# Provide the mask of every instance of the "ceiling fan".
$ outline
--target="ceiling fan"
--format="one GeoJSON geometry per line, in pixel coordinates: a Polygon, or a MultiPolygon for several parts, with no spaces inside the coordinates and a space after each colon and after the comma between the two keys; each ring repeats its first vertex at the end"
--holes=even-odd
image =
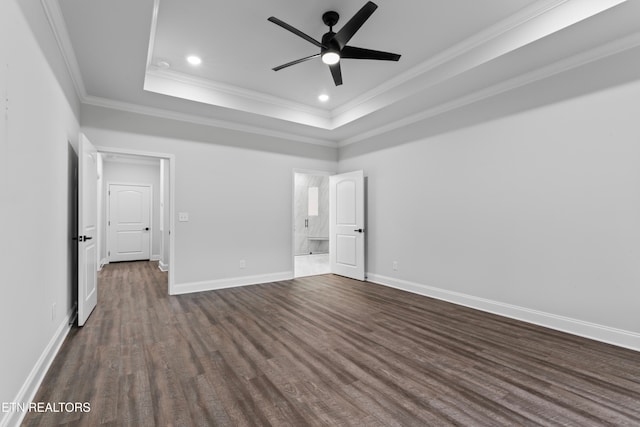
{"type": "Polygon", "coordinates": [[[392,53],[355,47],[347,46],[348,42],[378,7],[375,3],[368,1],[337,33],[333,32],[333,26],[339,21],[339,14],[334,11],[325,12],[322,16],[323,23],[329,27],[329,31],[323,35],[320,42],[290,25],[272,16],[267,19],[320,48],[320,53],[299,59],[273,68],[274,72],[284,68],[304,62],[321,56],[322,61],[329,66],[335,85],[342,85],[342,77],[340,59],[364,59],[375,60],[398,61],[401,55],[392,53]]]}

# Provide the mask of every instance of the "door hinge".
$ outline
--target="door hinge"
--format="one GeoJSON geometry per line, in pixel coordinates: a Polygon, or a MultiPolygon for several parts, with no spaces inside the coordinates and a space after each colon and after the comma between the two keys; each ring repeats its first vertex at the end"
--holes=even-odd
{"type": "Polygon", "coordinates": [[[108,222],[108,226],[110,226],[110,219],[108,222]]]}
{"type": "Polygon", "coordinates": [[[108,251],[108,256],[110,256],[110,251],[108,251]]]}

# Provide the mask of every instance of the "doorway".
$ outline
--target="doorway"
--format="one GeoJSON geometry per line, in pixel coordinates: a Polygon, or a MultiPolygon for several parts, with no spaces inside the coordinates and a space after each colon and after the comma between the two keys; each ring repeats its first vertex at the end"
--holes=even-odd
{"type": "MultiPolygon", "coordinates": [[[[105,166],[101,180],[104,187],[101,210],[103,213],[100,227],[104,238],[101,243],[102,253],[101,264],[107,264],[115,254],[112,241],[107,249],[107,239],[114,241],[113,231],[108,222],[113,220],[111,216],[108,191],[117,188],[126,190],[125,186],[142,187],[147,186],[150,192],[151,217],[146,224],[137,224],[132,233],[128,233],[128,251],[139,243],[141,248],[148,247],[149,253],[137,259],[150,259],[150,262],[157,263],[157,268],[168,273],[167,283],[168,293],[172,294],[175,279],[173,266],[174,258],[174,237],[171,232],[174,224],[175,155],[97,146],[98,151],[105,166]],[[109,174],[117,170],[117,175],[109,174]]],[[[112,261],[128,261],[117,257],[112,261]]],[[[147,196],[140,195],[141,203],[147,196]]],[[[126,193],[133,197],[133,192],[126,193]]]]}
{"type": "Polygon", "coordinates": [[[329,253],[329,174],[317,172],[294,172],[294,210],[293,214],[294,230],[294,277],[301,277],[315,275],[326,274],[330,272],[329,253]]]}
{"type": "Polygon", "coordinates": [[[294,170],[292,176],[293,205],[292,210],[292,236],[293,278],[332,273],[362,281],[366,279],[365,269],[366,197],[364,170],[335,174],[322,171],[294,170]]]}

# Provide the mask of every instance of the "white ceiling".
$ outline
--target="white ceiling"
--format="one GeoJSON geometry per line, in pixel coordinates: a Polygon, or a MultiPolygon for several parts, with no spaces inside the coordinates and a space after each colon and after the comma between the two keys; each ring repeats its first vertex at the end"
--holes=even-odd
{"type": "Polygon", "coordinates": [[[335,32],[365,4],[366,0],[236,0],[232,2],[216,0],[42,0],[66,59],[81,99],[85,103],[280,136],[300,141],[330,145],[347,144],[406,125],[549,76],[620,51],[640,46],[640,0],[393,0],[376,0],[377,10],[350,41],[350,45],[402,54],[399,62],[356,60],[342,60],[343,86],[334,86],[328,67],[316,59],[275,72],[274,66],[317,53],[318,48],[266,19],[273,15],[319,40],[327,30],[320,18],[325,11],[334,10],[341,14],[335,32]],[[194,53],[204,60],[198,68],[188,64],[185,57],[194,53]],[[326,103],[319,102],[316,96],[325,92],[332,98],[326,103]],[[170,64],[168,70],[157,66],[162,60],[170,64]]]}

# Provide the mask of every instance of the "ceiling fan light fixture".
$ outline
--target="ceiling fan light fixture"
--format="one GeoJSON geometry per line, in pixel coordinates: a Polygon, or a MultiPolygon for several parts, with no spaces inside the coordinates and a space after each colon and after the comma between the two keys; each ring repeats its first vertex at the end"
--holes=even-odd
{"type": "Polygon", "coordinates": [[[192,65],[196,66],[201,64],[202,63],[202,59],[200,57],[193,55],[187,57],[187,61],[192,65]]]}
{"type": "Polygon", "coordinates": [[[325,64],[329,65],[333,65],[339,62],[340,60],[340,55],[336,52],[332,50],[329,50],[322,54],[322,60],[325,64]]]}

